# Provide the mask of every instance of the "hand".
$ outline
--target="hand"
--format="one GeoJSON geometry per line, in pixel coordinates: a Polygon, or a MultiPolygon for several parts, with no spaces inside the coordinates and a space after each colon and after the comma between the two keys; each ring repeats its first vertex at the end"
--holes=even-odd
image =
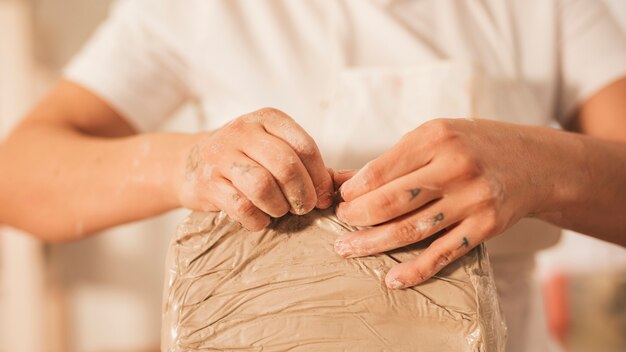
{"type": "Polygon", "coordinates": [[[338,218],[354,226],[377,226],[344,235],[335,242],[335,250],[344,257],[360,257],[391,250],[414,243],[440,232],[445,233],[435,240],[414,260],[397,265],[388,272],[385,280],[389,288],[397,289],[415,285],[430,278],[448,264],[489,238],[502,232],[526,215],[539,211],[538,207],[554,188],[539,165],[547,165],[551,162],[542,158],[552,152],[542,150],[540,141],[529,127],[485,120],[439,119],[426,123],[404,136],[397,145],[359,170],[353,177],[347,173],[336,172],[335,181],[342,184],[339,191],[345,202],[339,204],[336,211],[338,218]]]}
{"type": "Polygon", "coordinates": [[[289,211],[296,214],[305,214],[315,207],[326,208],[332,204],[333,181],[322,160],[319,150],[312,138],[292,119],[282,112],[275,109],[265,108],[240,117],[213,133],[200,134],[196,144],[186,152],[186,162],[185,171],[177,186],[180,203],[187,208],[205,211],[222,210],[249,230],[259,230],[269,225],[270,217],[281,217],[289,211]]]}

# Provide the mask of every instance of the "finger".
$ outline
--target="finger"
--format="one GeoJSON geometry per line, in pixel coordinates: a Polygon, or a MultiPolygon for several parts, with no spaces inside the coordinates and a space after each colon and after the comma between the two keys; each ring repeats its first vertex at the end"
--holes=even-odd
{"type": "Polygon", "coordinates": [[[317,202],[316,206],[323,209],[329,207],[332,203],[333,183],[331,178],[327,171],[319,150],[316,144],[310,135],[290,117],[286,114],[276,109],[263,109],[255,113],[260,114],[260,121],[267,132],[281,139],[290,145],[297,154],[307,170],[312,180],[317,196],[317,202]]]}
{"type": "Polygon", "coordinates": [[[222,166],[221,171],[224,177],[228,180],[248,199],[259,209],[273,217],[278,217],[282,216],[288,212],[290,208],[279,186],[271,173],[259,164],[242,153],[238,153],[231,156],[223,158],[228,164],[222,166]]]}
{"type": "Polygon", "coordinates": [[[266,227],[270,224],[270,217],[258,208],[240,191],[227,179],[221,178],[212,182],[212,190],[211,198],[217,207],[227,213],[230,218],[241,223],[244,227],[250,231],[259,231],[266,227]]]}
{"type": "Polygon", "coordinates": [[[391,149],[375,159],[369,162],[341,186],[340,191],[342,198],[348,202],[387,183],[397,178],[405,175],[425,165],[430,161],[432,156],[431,152],[411,143],[408,138],[404,138],[391,149]]]}
{"type": "MultiPolygon", "coordinates": [[[[241,147],[241,151],[260,165],[270,173],[276,181],[282,193],[289,204],[291,212],[298,214],[305,214],[312,210],[317,204],[317,194],[312,180],[307,170],[294,150],[286,143],[282,140],[270,134],[264,133],[260,133],[252,136],[244,141],[241,147]]],[[[323,172],[327,172],[325,168],[323,172]]]]}
{"type": "Polygon", "coordinates": [[[431,164],[390,182],[351,201],[341,203],[337,206],[336,213],[338,218],[347,223],[354,226],[369,226],[383,223],[410,212],[423,206],[429,202],[441,197],[441,191],[433,189],[432,184],[441,181],[442,175],[438,167],[431,164]]]}
{"type": "Polygon", "coordinates": [[[387,274],[385,280],[387,286],[391,289],[400,289],[416,285],[429,279],[449,264],[467,253],[481,242],[480,238],[479,229],[469,220],[461,223],[450,231],[431,243],[428,247],[413,260],[395,265],[387,274]]]}
{"type": "Polygon", "coordinates": [[[462,220],[462,213],[459,207],[455,207],[455,200],[450,198],[442,198],[423,208],[398,218],[386,224],[346,234],[336,240],[334,246],[337,253],[345,257],[359,257],[384,252],[418,242],[462,220]]]}
{"type": "Polygon", "coordinates": [[[334,181],[334,176],[335,172],[334,169],[330,168],[326,167],[328,168],[326,168],[329,175],[332,181],[333,179],[334,181]]]}
{"type": "Polygon", "coordinates": [[[333,175],[333,180],[335,187],[339,187],[345,182],[354,176],[358,171],[358,169],[350,169],[346,170],[336,170],[333,175]]]}

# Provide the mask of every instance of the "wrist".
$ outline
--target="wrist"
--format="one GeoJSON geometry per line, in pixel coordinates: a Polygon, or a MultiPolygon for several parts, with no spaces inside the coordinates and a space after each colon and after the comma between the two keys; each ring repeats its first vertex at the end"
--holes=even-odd
{"type": "Polygon", "coordinates": [[[183,195],[186,193],[184,188],[188,186],[193,173],[200,163],[199,146],[201,140],[207,137],[208,133],[202,132],[203,133],[185,134],[178,134],[175,141],[172,146],[173,156],[173,161],[169,170],[170,178],[168,184],[164,189],[166,192],[166,198],[177,208],[185,206],[185,201],[183,195]]]}
{"type": "MultiPolygon", "coordinates": [[[[122,171],[129,174],[129,181],[133,183],[135,189],[142,189],[144,193],[150,195],[153,210],[161,212],[178,208],[182,206],[179,195],[184,180],[185,164],[190,151],[196,143],[199,136],[195,134],[173,133],[152,133],[134,136],[129,142],[135,145],[132,155],[131,169],[122,171]]],[[[145,202],[144,198],[136,201],[145,202]]]]}
{"type": "Polygon", "coordinates": [[[536,170],[541,172],[535,172],[531,182],[536,185],[541,185],[537,194],[530,215],[542,218],[552,218],[559,215],[569,204],[580,201],[579,190],[583,187],[588,187],[589,181],[589,172],[588,165],[585,160],[584,144],[579,135],[555,129],[538,127],[532,127],[536,131],[531,131],[535,137],[533,153],[537,156],[535,160],[536,170]]]}

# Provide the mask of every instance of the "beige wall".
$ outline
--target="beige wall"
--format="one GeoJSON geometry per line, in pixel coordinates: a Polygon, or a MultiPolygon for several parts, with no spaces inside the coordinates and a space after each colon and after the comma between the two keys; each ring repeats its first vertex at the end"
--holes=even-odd
{"type": "MultiPolygon", "coordinates": [[[[31,339],[30,336],[44,336],[44,325],[39,313],[45,309],[43,296],[44,268],[43,246],[33,239],[6,228],[0,228],[0,350],[7,351],[20,349],[25,352],[34,351],[41,351],[44,345],[36,339],[31,339]]],[[[32,41],[28,40],[31,36],[32,30],[29,19],[29,8],[26,3],[15,1],[0,1],[0,138],[5,135],[16,119],[24,113],[32,101],[31,96],[36,95],[38,70],[32,59],[32,41]]]]}
{"type": "MultiPolygon", "coordinates": [[[[159,349],[161,298],[164,258],[170,235],[186,212],[182,210],[150,220],[116,228],[82,242],[60,245],[45,245],[24,234],[8,228],[0,228],[0,310],[1,314],[0,337],[0,351],[40,352],[45,351],[150,351],[159,349]]],[[[106,15],[110,0],[38,0],[32,1],[0,0],[0,137],[4,136],[35,101],[50,88],[58,78],[60,70],[89,36],[97,25],[106,15]]],[[[189,109],[183,109],[163,128],[167,130],[190,131],[196,129],[195,120],[189,109]]]]}

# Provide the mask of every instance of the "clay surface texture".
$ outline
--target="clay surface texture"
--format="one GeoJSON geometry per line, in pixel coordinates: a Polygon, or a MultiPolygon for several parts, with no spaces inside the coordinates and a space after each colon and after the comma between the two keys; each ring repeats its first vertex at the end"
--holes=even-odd
{"type": "Polygon", "coordinates": [[[268,230],[250,233],[223,213],[192,213],[180,226],[169,248],[165,283],[162,340],[163,351],[434,351],[503,351],[506,332],[485,247],[481,245],[425,283],[409,289],[391,291],[384,284],[384,275],[394,264],[414,258],[427,246],[427,242],[379,255],[345,260],[333,251],[333,242],[344,232],[358,230],[339,221],[331,211],[316,211],[304,216],[287,215],[274,221],[268,230]]]}

